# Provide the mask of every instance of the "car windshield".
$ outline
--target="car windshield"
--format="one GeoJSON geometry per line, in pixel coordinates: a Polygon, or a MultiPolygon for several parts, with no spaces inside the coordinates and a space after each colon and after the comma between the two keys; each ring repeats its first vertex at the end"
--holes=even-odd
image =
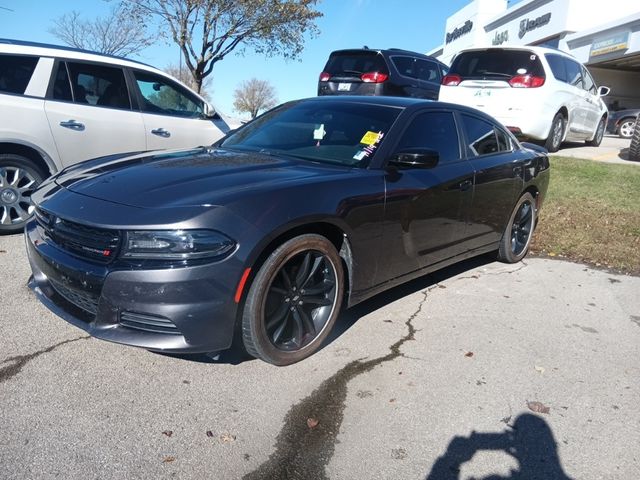
{"type": "Polygon", "coordinates": [[[544,78],[544,71],[537,54],[526,50],[487,49],[463,52],[454,59],[449,73],[456,74],[466,79],[508,79],[514,76],[528,74],[544,78]]]}
{"type": "Polygon", "coordinates": [[[402,109],[397,107],[346,102],[324,102],[312,101],[286,104],[258,118],[228,137],[219,145],[224,148],[272,154],[283,154],[310,161],[343,165],[351,167],[366,167],[402,109]]]}

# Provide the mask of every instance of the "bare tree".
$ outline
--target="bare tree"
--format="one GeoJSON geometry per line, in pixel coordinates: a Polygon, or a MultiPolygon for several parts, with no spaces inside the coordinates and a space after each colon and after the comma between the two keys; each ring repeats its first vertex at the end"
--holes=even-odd
{"type": "MultiPolygon", "coordinates": [[[[176,78],[181,82],[193,90],[198,90],[194,79],[190,72],[187,68],[181,68],[173,64],[171,64],[163,69],[166,73],[176,78]]],[[[207,100],[210,100],[210,91],[212,80],[211,76],[203,80],[200,95],[207,100]]]]}
{"type": "Polygon", "coordinates": [[[140,19],[143,14],[152,14],[159,18],[170,33],[172,39],[180,46],[186,64],[194,79],[199,93],[204,79],[211,74],[215,64],[237,48],[239,52],[248,47],[265,56],[279,55],[288,58],[296,58],[303,49],[306,34],[313,36],[320,32],[314,22],[323,14],[313,8],[319,0],[123,0],[122,5],[128,6],[140,19]]]}
{"type": "Polygon", "coordinates": [[[80,13],[75,11],[65,14],[53,21],[54,26],[48,31],[66,44],[74,47],[111,55],[128,56],[139,52],[153,43],[156,36],[148,35],[143,22],[128,9],[121,6],[113,8],[108,16],[102,17],[97,17],[93,20],[83,20],[80,13]]]}
{"type": "Polygon", "coordinates": [[[241,114],[245,112],[250,114],[252,119],[256,117],[260,111],[263,111],[273,107],[277,104],[277,99],[274,87],[267,81],[254,78],[242,83],[234,92],[234,109],[241,114]]]}

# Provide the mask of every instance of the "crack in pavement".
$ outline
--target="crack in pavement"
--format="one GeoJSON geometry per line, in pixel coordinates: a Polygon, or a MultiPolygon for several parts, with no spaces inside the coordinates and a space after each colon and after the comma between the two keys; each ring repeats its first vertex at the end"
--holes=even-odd
{"type": "Polygon", "coordinates": [[[88,335],[70,339],[60,342],[45,349],[26,355],[20,355],[7,358],[0,363],[0,384],[19,374],[23,367],[32,360],[45,353],[48,353],[63,345],[92,337],[88,335]]]}
{"type": "Polygon", "coordinates": [[[329,479],[324,469],[334,454],[336,442],[344,416],[348,383],[357,376],[370,371],[381,364],[405,355],[400,351],[404,343],[414,339],[416,330],[412,322],[421,312],[429,292],[435,288],[439,288],[437,284],[422,292],[423,296],[416,310],[405,322],[408,330],[407,334],[389,347],[390,352],[386,355],[366,361],[360,359],[352,361],[326,380],[307,397],[291,407],[284,420],[284,424],[276,440],[276,449],[263,464],[253,471],[244,476],[242,480],[260,480],[329,479]],[[312,428],[307,424],[308,419],[318,420],[317,426],[312,428]]]}

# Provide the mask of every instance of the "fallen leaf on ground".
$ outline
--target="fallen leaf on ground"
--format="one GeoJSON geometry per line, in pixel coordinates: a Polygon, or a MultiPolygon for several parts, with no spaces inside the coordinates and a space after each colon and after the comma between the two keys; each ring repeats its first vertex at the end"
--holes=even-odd
{"type": "Polygon", "coordinates": [[[541,374],[543,374],[545,372],[545,368],[541,366],[534,366],[535,370],[541,374]]]}
{"type": "Polygon", "coordinates": [[[168,437],[171,437],[173,433],[173,431],[167,430],[165,431],[163,431],[162,434],[168,437]]]}
{"type": "Polygon", "coordinates": [[[389,400],[389,403],[393,403],[397,400],[394,398],[393,398],[389,400]]]}
{"type": "Polygon", "coordinates": [[[532,402],[527,402],[527,405],[530,410],[537,413],[549,414],[550,410],[550,407],[546,406],[542,403],[540,402],[534,401],[532,402]]]}
{"type": "Polygon", "coordinates": [[[227,443],[232,442],[236,440],[236,436],[226,432],[224,433],[222,433],[219,438],[222,443],[227,443]]]}
{"type": "Polygon", "coordinates": [[[467,357],[473,357],[474,353],[470,351],[466,351],[468,352],[465,352],[464,356],[467,357]]]}
{"type": "Polygon", "coordinates": [[[176,459],[176,457],[172,456],[168,456],[163,459],[162,463],[167,463],[174,462],[176,459]]]}
{"type": "Polygon", "coordinates": [[[206,432],[207,437],[213,437],[214,435],[212,431],[209,430],[207,431],[206,432]]]}
{"type": "Polygon", "coordinates": [[[0,253],[7,253],[6,250],[0,250],[0,253]]]}
{"type": "Polygon", "coordinates": [[[308,418],[307,420],[307,424],[310,429],[316,428],[320,421],[314,418],[308,418]]]}

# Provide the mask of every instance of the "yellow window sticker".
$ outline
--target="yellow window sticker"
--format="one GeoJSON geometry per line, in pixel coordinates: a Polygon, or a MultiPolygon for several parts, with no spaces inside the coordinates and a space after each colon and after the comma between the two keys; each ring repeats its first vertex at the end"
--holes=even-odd
{"type": "Polygon", "coordinates": [[[380,135],[378,132],[368,131],[367,131],[360,141],[360,143],[366,145],[370,145],[368,146],[375,144],[379,139],[380,135]]]}

